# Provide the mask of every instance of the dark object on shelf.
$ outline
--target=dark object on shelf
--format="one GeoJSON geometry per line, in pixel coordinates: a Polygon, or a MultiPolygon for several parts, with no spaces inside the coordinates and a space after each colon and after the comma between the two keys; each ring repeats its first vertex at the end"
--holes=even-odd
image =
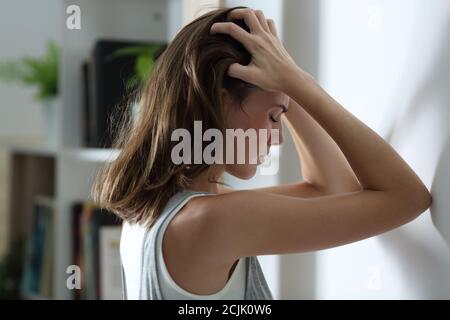
{"type": "MultiPolygon", "coordinates": [[[[73,203],[71,210],[72,210],[72,222],[71,226],[72,238],[72,264],[78,266],[82,266],[81,245],[81,219],[83,211],[83,204],[80,200],[80,202],[73,203]]],[[[81,300],[81,294],[80,290],[76,289],[72,291],[74,300],[81,300]]]]}
{"type": "Polygon", "coordinates": [[[123,223],[119,218],[112,213],[105,210],[93,203],[88,201],[83,204],[81,215],[77,210],[73,211],[74,217],[80,219],[77,227],[80,233],[79,237],[74,241],[79,241],[78,249],[79,251],[77,260],[81,268],[82,280],[81,292],[79,298],[87,300],[97,300],[101,298],[100,291],[100,267],[99,263],[100,257],[100,231],[102,227],[109,226],[119,226],[123,223]]]}
{"type": "Polygon", "coordinates": [[[26,298],[52,298],[53,280],[52,282],[53,269],[54,247],[53,226],[55,205],[53,199],[45,196],[36,196],[33,202],[33,211],[31,235],[28,240],[27,245],[24,271],[21,283],[21,293],[26,298]]]}
{"type": "MultiPolygon", "coordinates": [[[[135,68],[136,56],[128,55],[113,55],[119,50],[128,47],[137,46],[156,45],[161,46],[161,50],[165,49],[165,43],[156,43],[128,41],[108,40],[100,40],[95,43],[92,56],[82,65],[85,108],[85,144],[90,147],[110,148],[115,137],[115,133],[111,129],[111,116],[115,115],[116,108],[125,102],[130,92],[127,92],[127,83],[135,74],[135,68]]],[[[162,52],[156,52],[154,59],[158,56],[162,52]]]]}
{"type": "Polygon", "coordinates": [[[20,291],[20,283],[22,275],[23,270],[24,242],[24,238],[18,238],[11,246],[9,250],[5,255],[0,262],[0,300],[16,300],[21,298],[20,291]]]}

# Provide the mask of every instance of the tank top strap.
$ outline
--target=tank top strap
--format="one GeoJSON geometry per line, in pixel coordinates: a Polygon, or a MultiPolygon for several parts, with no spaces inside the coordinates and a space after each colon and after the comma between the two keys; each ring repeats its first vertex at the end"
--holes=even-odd
{"type": "Polygon", "coordinates": [[[140,299],[162,300],[161,290],[158,277],[156,264],[157,262],[157,237],[162,227],[167,220],[168,219],[172,219],[181,208],[193,197],[205,195],[214,195],[213,193],[188,190],[181,190],[171,197],[157,219],[154,224],[145,235],[141,255],[142,259],[141,270],[141,278],[140,299]]]}

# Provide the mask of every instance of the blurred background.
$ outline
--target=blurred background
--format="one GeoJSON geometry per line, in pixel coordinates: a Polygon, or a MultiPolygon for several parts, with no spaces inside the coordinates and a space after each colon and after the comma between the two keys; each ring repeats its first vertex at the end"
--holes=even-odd
{"type": "MultiPolygon", "coordinates": [[[[154,61],[182,26],[200,14],[218,6],[247,6],[264,11],[266,17],[274,19],[285,47],[301,67],[314,76],[325,89],[347,109],[387,140],[411,166],[432,192],[433,202],[431,209],[412,222],[396,230],[359,242],[319,252],[259,257],[275,299],[450,299],[450,192],[450,147],[449,143],[450,105],[450,2],[446,0],[265,0],[251,1],[227,0],[83,0],[3,0],[0,15],[0,127],[0,299],[121,299],[121,285],[118,252],[120,222],[105,213],[88,199],[94,174],[104,162],[113,160],[118,151],[108,147],[111,140],[107,120],[114,105],[120,104],[124,96],[151,73],[154,61]]],[[[293,182],[301,179],[297,154],[288,136],[285,144],[273,153],[280,163],[277,175],[260,175],[246,182],[226,177],[235,188],[246,188],[293,182]]]]}

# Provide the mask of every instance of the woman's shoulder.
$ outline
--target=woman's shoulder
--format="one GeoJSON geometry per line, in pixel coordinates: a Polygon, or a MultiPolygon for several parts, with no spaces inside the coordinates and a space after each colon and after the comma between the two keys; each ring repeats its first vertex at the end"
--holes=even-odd
{"type": "MultiPolygon", "coordinates": [[[[211,194],[204,194],[199,192],[196,196],[190,198],[178,211],[168,224],[165,231],[164,244],[166,248],[166,252],[171,252],[169,258],[176,266],[175,259],[179,264],[178,257],[189,257],[189,261],[193,261],[200,262],[208,270],[229,270],[230,266],[237,259],[226,259],[226,253],[221,251],[221,246],[211,247],[206,240],[210,238],[211,219],[214,218],[214,212],[210,210],[211,206],[210,204],[211,198],[215,198],[221,195],[216,193],[212,196],[202,196],[211,194]],[[208,214],[209,217],[205,219],[208,214]]],[[[187,261],[182,259],[184,264],[189,262],[187,261]]]]}

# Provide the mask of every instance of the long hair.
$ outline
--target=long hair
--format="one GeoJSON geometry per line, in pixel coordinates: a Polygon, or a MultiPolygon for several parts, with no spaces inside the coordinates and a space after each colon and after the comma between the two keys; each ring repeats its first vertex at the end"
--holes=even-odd
{"type": "MultiPolygon", "coordinates": [[[[176,142],[171,142],[171,135],[174,130],[180,128],[187,129],[193,137],[194,121],[202,121],[203,130],[214,128],[224,133],[226,128],[226,111],[223,106],[221,88],[225,88],[237,102],[241,103],[255,86],[227,75],[227,68],[233,63],[248,65],[251,61],[251,55],[240,43],[228,35],[210,34],[210,28],[215,22],[227,22],[227,14],[239,6],[234,8],[222,8],[211,11],[194,20],[183,28],[156,61],[154,70],[137,95],[139,110],[137,119],[134,123],[130,117],[120,119],[120,125],[116,125],[118,133],[113,145],[120,152],[115,160],[107,163],[100,169],[92,189],[93,200],[103,207],[129,222],[144,224],[150,229],[170,198],[177,192],[188,187],[192,180],[208,169],[209,164],[174,164],[171,158],[171,151],[176,142]]],[[[248,26],[241,20],[232,21],[249,32],[248,26]]]]}

